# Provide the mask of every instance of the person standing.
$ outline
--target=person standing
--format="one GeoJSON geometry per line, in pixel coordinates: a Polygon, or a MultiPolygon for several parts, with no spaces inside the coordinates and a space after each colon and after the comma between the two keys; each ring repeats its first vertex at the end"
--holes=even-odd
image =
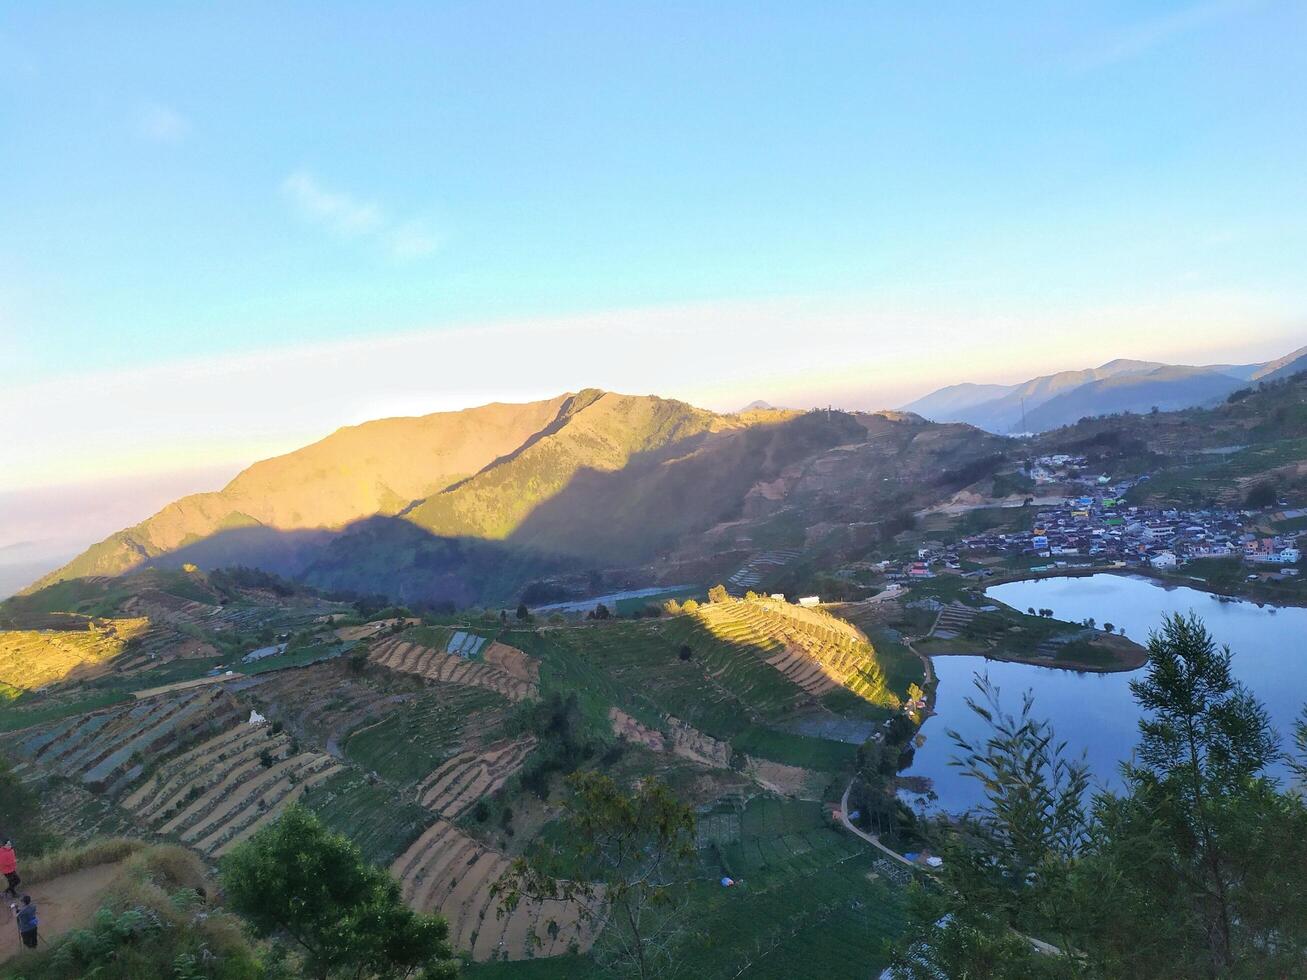
{"type": "Polygon", "coordinates": [[[37,908],[32,902],[30,895],[24,894],[21,899],[21,906],[17,912],[17,923],[21,938],[25,947],[33,949],[38,946],[38,927],[37,908]]]}
{"type": "Polygon", "coordinates": [[[17,899],[17,888],[21,881],[17,871],[17,864],[16,855],[12,840],[6,839],[0,849],[0,874],[4,875],[7,882],[7,886],[4,893],[9,899],[17,899]]]}

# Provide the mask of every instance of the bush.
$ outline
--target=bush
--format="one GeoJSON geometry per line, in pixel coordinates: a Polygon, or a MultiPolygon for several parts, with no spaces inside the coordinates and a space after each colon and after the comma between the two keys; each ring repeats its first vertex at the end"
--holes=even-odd
{"type": "MultiPolygon", "coordinates": [[[[200,858],[184,848],[168,845],[146,848],[141,842],[133,841],[136,852],[107,891],[107,899],[86,927],[74,930],[37,953],[23,958],[23,976],[33,980],[65,980],[93,976],[110,980],[145,977],[210,978],[217,980],[248,980],[271,975],[260,969],[257,956],[234,916],[208,905],[209,887],[200,858]]],[[[86,848],[88,856],[98,852],[86,848]]],[[[107,844],[101,841],[99,854],[107,844]]]]}

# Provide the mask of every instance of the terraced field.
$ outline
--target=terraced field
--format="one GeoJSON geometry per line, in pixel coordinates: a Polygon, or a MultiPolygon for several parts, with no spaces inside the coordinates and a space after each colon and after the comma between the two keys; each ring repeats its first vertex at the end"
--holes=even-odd
{"type": "Polygon", "coordinates": [[[415,840],[433,821],[433,814],[410,798],[411,794],[401,792],[383,781],[375,780],[354,767],[347,767],[314,787],[304,798],[305,805],[319,816],[328,827],[351,838],[360,848],[365,859],[378,865],[387,866],[415,840]]]}
{"type": "Polygon", "coordinates": [[[418,801],[433,812],[449,820],[456,820],[470,809],[478,800],[495,792],[519,769],[536,744],[536,738],[529,736],[513,740],[507,740],[459,753],[451,757],[418,784],[418,801]]]}
{"type": "Polygon", "coordinates": [[[109,661],[123,653],[130,641],[143,635],[150,625],[146,618],[95,621],[86,628],[75,630],[26,629],[18,630],[0,630],[0,691],[7,689],[13,692],[33,690],[68,677],[76,671],[84,674],[102,669],[109,661]]]}
{"type": "Polygon", "coordinates": [[[707,830],[700,853],[704,883],[696,887],[692,907],[699,934],[685,944],[678,958],[695,964],[700,977],[750,976],[812,978],[874,976],[885,963],[883,941],[901,931],[904,918],[904,892],[875,870],[879,854],[856,838],[831,828],[819,804],[762,797],[751,800],[744,808],[700,819],[707,830]],[[724,874],[736,879],[737,886],[724,890],[716,882],[724,874]]]}
{"type": "Polygon", "coordinates": [[[545,683],[578,691],[594,713],[611,725],[609,710],[613,705],[645,727],[660,731],[675,719],[719,743],[786,764],[833,771],[852,761],[854,747],[773,728],[788,721],[799,711],[826,712],[820,703],[767,664],[757,648],[724,640],[707,630],[695,615],[682,615],[664,619],[609,623],[542,632],[534,636],[521,635],[515,640],[544,662],[545,683]],[[682,649],[688,649],[688,659],[681,659],[682,649]]]}
{"type": "Polygon", "coordinates": [[[267,725],[239,724],[166,762],[157,772],[124,797],[121,803],[160,835],[172,836],[210,856],[220,856],[272,820],[286,806],[342,769],[339,763],[320,752],[292,752],[290,737],[284,732],[273,734],[267,725]]]}
{"type": "Polygon", "coordinates": [[[39,732],[17,736],[12,745],[15,754],[33,764],[75,780],[96,791],[114,793],[142,776],[146,760],[157,758],[198,739],[202,739],[239,721],[243,712],[224,691],[202,688],[171,698],[149,699],[65,719],[39,732]]]}
{"type": "Polygon", "coordinates": [[[395,708],[379,721],[355,731],[342,743],[346,756],[363,767],[401,785],[414,784],[428,776],[453,754],[500,731],[511,703],[489,689],[441,683],[432,683],[416,697],[395,708]]]}
{"type": "Polygon", "coordinates": [[[537,686],[489,663],[465,659],[401,637],[396,637],[378,643],[369,653],[370,660],[394,670],[414,674],[430,680],[456,684],[482,687],[515,701],[535,697],[538,692],[537,686]]]}
{"type": "Polygon", "coordinates": [[[254,701],[266,716],[280,720],[332,751],[336,742],[345,738],[349,733],[390,714],[420,696],[421,684],[416,680],[380,670],[369,676],[358,676],[344,657],[297,669],[258,675],[249,682],[242,682],[234,688],[254,701]]]}
{"type": "Polygon", "coordinates": [[[221,606],[197,601],[155,589],[148,589],[130,596],[118,607],[122,612],[132,616],[148,618],[152,623],[176,626],[206,624],[219,610],[221,606]]]}
{"type": "Polygon", "coordinates": [[[474,960],[506,959],[515,960],[589,950],[594,940],[595,928],[575,903],[522,901],[508,914],[490,889],[509,867],[509,857],[470,838],[451,822],[437,819],[391,866],[406,901],[421,911],[441,913],[450,924],[450,938],[456,948],[470,953],[474,960]]]}
{"type": "Polygon", "coordinates": [[[617,736],[644,746],[655,752],[668,752],[710,767],[722,768],[730,766],[732,751],[729,744],[705,735],[678,719],[666,718],[665,730],[655,729],[644,724],[614,706],[608,713],[614,732],[617,736]]]}
{"type": "MultiPolygon", "coordinates": [[[[18,734],[10,745],[27,767],[64,777],[108,800],[115,800],[143,826],[162,836],[173,837],[207,855],[219,856],[274,818],[282,808],[342,768],[335,760],[321,752],[293,751],[288,734],[272,734],[268,726],[245,723],[247,709],[224,691],[204,688],[68,718],[38,732],[18,734]]],[[[79,808],[103,830],[107,816],[90,812],[83,801],[79,808]]]]}
{"type": "Polygon", "coordinates": [[[886,687],[884,674],[868,641],[851,625],[825,613],[771,599],[702,604],[694,615],[715,635],[731,643],[749,647],[765,658],[765,662],[815,698],[842,687],[873,704],[894,704],[894,696],[886,687]]]}

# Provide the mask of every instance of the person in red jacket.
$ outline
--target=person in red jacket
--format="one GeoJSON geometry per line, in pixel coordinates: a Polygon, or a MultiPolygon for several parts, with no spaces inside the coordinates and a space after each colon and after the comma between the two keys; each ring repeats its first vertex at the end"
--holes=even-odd
{"type": "Polygon", "coordinates": [[[4,843],[0,848],[0,873],[6,877],[7,885],[4,894],[11,899],[17,899],[17,888],[21,880],[17,872],[17,862],[12,840],[6,839],[4,843]]]}

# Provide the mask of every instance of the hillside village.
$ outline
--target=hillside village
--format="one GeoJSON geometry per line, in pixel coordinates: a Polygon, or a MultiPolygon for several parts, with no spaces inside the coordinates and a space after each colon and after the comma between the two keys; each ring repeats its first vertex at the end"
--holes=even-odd
{"type": "Polygon", "coordinates": [[[1239,558],[1249,565],[1249,579],[1267,576],[1290,578],[1300,574],[1296,564],[1302,559],[1301,531],[1267,534],[1267,524],[1293,526],[1307,516],[1307,508],[1240,509],[1223,505],[1192,509],[1129,504],[1131,491],[1148,484],[1149,475],[1118,480],[1090,468],[1086,457],[1058,454],[1037,457],[1023,470],[1047,501],[1052,490],[1067,494],[1059,503],[1037,506],[1026,500],[1033,512],[1026,529],[992,530],[966,535],[947,548],[940,542],[929,542],[892,577],[911,580],[929,577],[941,570],[963,571],[965,561],[987,566],[964,573],[981,579],[995,575],[994,559],[1034,572],[1073,568],[1173,569],[1198,559],[1239,558]]]}

